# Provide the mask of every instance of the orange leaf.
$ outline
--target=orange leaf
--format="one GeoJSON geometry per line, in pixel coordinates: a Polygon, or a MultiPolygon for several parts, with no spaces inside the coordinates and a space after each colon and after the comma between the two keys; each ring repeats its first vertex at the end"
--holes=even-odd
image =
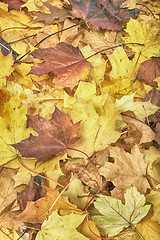
{"type": "Polygon", "coordinates": [[[54,83],[58,86],[62,87],[63,88],[68,87],[72,88],[78,84],[78,81],[86,79],[89,72],[90,64],[90,63],[86,61],[78,47],[76,48],[71,45],[63,42],[59,42],[54,48],[38,49],[33,52],[34,57],[40,58],[44,60],[44,62],[32,67],[30,73],[40,76],[41,76],[50,72],[57,75],[54,79],[54,83]]]}

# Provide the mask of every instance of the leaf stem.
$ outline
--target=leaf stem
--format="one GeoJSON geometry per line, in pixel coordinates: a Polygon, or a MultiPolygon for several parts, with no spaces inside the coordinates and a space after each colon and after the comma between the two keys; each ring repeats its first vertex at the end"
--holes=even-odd
{"type": "Polygon", "coordinates": [[[145,240],[142,236],[131,223],[130,226],[136,233],[142,240],[145,240]]]}
{"type": "Polygon", "coordinates": [[[85,211],[86,215],[86,219],[88,227],[92,234],[93,234],[97,237],[103,240],[110,240],[110,238],[104,238],[99,236],[95,233],[93,232],[89,224],[88,213],[86,209],[85,211]]]}
{"type": "Polygon", "coordinates": [[[32,89],[20,83],[19,83],[16,81],[12,79],[8,76],[5,77],[8,79],[8,80],[13,82],[21,86],[31,90],[32,91],[34,91],[32,92],[36,94],[41,93],[39,91],[32,89]]]}
{"type": "Polygon", "coordinates": [[[18,163],[19,161],[20,165],[30,172],[39,176],[45,179],[53,182],[58,185],[62,188],[64,188],[64,186],[57,182],[51,179],[40,174],[35,172],[24,165],[20,160],[20,156],[17,155],[18,163]]]}
{"type": "Polygon", "coordinates": [[[118,47],[130,45],[135,45],[133,44],[137,45],[144,46],[144,44],[136,43],[125,43],[121,44],[107,48],[106,48],[95,53],[84,59],[86,60],[98,54],[99,53],[112,49],[114,49],[118,47]]]}
{"type": "Polygon", "coordinates": [[[8,236],[4,231],[0,229],[0,233],[1,231],[5,236],[11,240],[14,240],[8,236]]]}
{"type": "Polygon", "coordinates": [[[54,202],[53,203],[49,210],[47,215],[46,218],[47,219],[52,209],[56,203],[60,198],[62,195],[66,190],[76,177],[77,178],[78,175],[87,167],[89,163],[91,163],[93,157],[94,159],[94,153],[91,158],[89,160],[83,167],[83,168],[78,171],[78,173],[76,173],[72,179],[70,181],[61,192],[54,202]]]}

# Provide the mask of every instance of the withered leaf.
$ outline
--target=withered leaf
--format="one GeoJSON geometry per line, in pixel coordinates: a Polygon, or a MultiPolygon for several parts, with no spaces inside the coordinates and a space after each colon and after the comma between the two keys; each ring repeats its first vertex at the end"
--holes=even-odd
{"type": "Polygon", "coordinates": [[[19,150],[23,157],[33,157],[37,159],[37,162],[40,161],[46,160],[52,156],[55,155],[57,156],[62,153],[67,149],[69,145],[75,143],[79,138],[77,135],[77,130],[78,132],[80,126],[80,122],[73,124],[72,123],[67,114],[66,114],[62,112],[56,107],[54,112],[52,115],[52,119],[48,120],[43,118],[38,115],[32,116],[27,115],[27,122],[28,126],[33,128],[34,130],[38,132],[39,136],[34,136],[31,134],[29,138],[20,142],[21,143],[13,144],[15,148],[19,150]]]}
{"type": "Polygon", "coordinates": [[[48,25],[52,23],[54,19],[59,19],[59,22],[61,22],[70,17],[71,18],[73,18],[71,14],[68,13],[70,12],[66,9],[61,9],[56,7],[52,5],[47,2],[44,2],[46,3],[42,3],[50,10],[51,14],[43,13],[39,12],[38,11],[35,15],[38,17],[32,21],[34,22],[45,21],[45,24],[48,25]]]}
{"type": "Polygon", "coordinates": [[[126,0],[100,0],[102,1],[96,0],[83,0],[79,1],[73,0],[69,0],[72,6],[72,15],[78,18],[81,18],[91,25],[95,30],[99,30],[99,28],[110,30],[114,30],[118,31],[122,30],[122,28],[119,23],[119,21],[126,20],[127,20],[131,17],[136,18],[139,12],[140,11],[136,9],[132,10],[128,10],[127,8],[123,9],[120,8],[120,5],[126,0]]]}
{"type": "Polygon", "coordinates": [[[90,63],[86,61],[78,47],[74,47],[71,45],[63,42],[59,42],[54,48],[39,49],[34,51],[33,54],[34,57],[43,59],[45,61],[42,63],[38,64],[31,69],[30,73],[40,76],[41,76],[50,72],[57,75],[54,79],[54,83],[58,86],[65,88],[63,87],[68,87],[72,88],[77,85],[78,81],[83,80],[87,77],[89,71],[90,65],[90,63]]]}
{"type": "Polygon", "coordinates": [[[38,175],[36,176],[32,176],[27,186],[24,191],[23,191],[19,193],[17,198],[20,205],[20,209],[23,210],[26,208],[27,204],[27,202],[31,201],[35,201],[39,199],[40,198],[44,197],[46,195],[46,191],[44,187],[43,189],[43,186],[47,186],[47,181],[43,178],[38,175]]]}
{"type": "Polygon", "coordinates": [[[158,86],[157,82],[153,81],[156,79],[154,78],[160,77],[160,57],[154,57],[149,60],[143,62],[139,70],[137,75],[137,79],[142,79],[149,85],[154,87],[158,87],[158,86]]]}
{"type": "Polygon", "coordinates": [[[4,2],[8,4],[8,10],[14,9],[18,11],[20,11],[20,6],[24,4],[25,3],[21,0],[0,0],[2,2],[4,2]]]}
{"type": "Polygon", "coordinates": [[[149,99],[151,103],[155,105],[160,106],[160,90],[157,89],[153,87],[147,94],[145,98],[141,99],[145,102],[145,101],[149,101],[149,99]]]}
{"type": "Polygon", "coordinates": [[[105,164],[99,171],[101,175],[105,177],[107,181],[112,181],[112,182],[115,186],[114,190],[112,192],[112,196],[118,198],[123,199],[123,195],[127,188],[134,184],[137,188],[139,192],[144,194],[149,187],[150,189],[150,186],[145,176],[147,173],[147,165],[143,159],[143,155],[140,151],[137,145],[135,145],[135,146],[132,150],[131,154],[126,152],[122,149],[117,147],[110,147],[110,156],[114,158],[115,159],[115,163],[107,162],[105,164]]]}

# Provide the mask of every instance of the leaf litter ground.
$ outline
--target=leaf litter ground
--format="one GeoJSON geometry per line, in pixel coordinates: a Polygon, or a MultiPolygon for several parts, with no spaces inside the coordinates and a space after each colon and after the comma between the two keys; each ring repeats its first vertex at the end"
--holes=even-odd
{"type": "Polygon", "coordinates": [[[27,239],[38,240],[55,238],[62,239],[116,239],[160,239],[159,225],[160,219],[159,203],[160,163],[159,157],[160,129],[159,116],[160,68],[159,64],[160,50],[158,1],[149,2],[145,6],[143,1],[126,1],[117,0],[109,1],[59,1],[38,2],[33,0],[24,2],[18,0],[13,2],[9,1],[0,3],[1,52],[0,56],[1,60],[0,72],[1,76],[0,89],[0,149],[1,168],[0,175],[1,186],[0,231],[1,239],[9,239],[18,240],[25,234],[27,239]],[[22,226],[26,229],[28,233],[19,233],[22,226]],[[72,222],[72,229],[68,222],[72,222]]]}

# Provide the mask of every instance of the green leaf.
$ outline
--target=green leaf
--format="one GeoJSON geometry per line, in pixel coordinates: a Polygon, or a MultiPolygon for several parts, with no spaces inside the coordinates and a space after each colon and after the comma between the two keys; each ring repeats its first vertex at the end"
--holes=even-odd
{"type": "Polygon", "coordinates": [[[107,235],[110,237],[112,237],[116,235],[120,232],[125,228],[126,228],[132,224],[132,225],[136,224],[142,220],[142,218],[146,216],[150,208],[150,205],[148,205],[144,206],[145,202],[145,197],[144,195],[139,193],[134,185],[129,188],[124,195],[125,200],[125,204],[126,205],[122,204],[121,200],[108,196],[99,196],[94,204],[96,209],[103,215],[98,215],[93,217],[93,220],[96,222],[98,229],[99,227],[102,235],[107,235]]]}

